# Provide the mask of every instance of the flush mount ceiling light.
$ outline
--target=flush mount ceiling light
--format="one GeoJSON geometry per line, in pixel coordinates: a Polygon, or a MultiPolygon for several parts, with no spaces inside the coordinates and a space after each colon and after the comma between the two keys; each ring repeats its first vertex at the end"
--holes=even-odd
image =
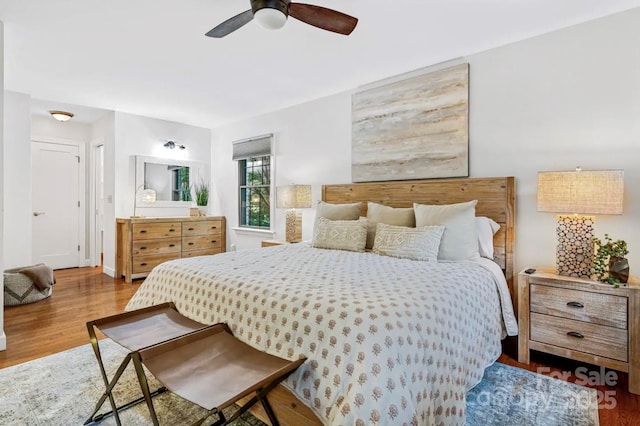
{"type": "Polygon", "coordinates": [[[53,118],[60,122],[64,122],[68,121],[72,118],[73,118],[74,114],[69,112],[64,111],[52,110],[53,111],[49,111],[49,112],[53,118]]]}
{"type": "Polygon", "coordinates": [[[186,149],[185,145],[179,144],[177,144],[173,141],[168,141],[163,145],[164,147],[169,149],[173,149],[177,147],[182,150],[186,149]]]}

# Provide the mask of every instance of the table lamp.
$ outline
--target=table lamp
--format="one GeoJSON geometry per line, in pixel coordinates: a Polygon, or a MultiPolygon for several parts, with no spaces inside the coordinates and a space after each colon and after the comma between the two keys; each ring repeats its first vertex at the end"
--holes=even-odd
{"type": "Polygon", "coordinates": [[[155,202],[157,196],[156,191],[152,189],[144,188],[144,185],[141,185],[136,191],[134,197],[134,215],[131,217],[137,217],[137,209],[138,197],[140,197],[140,201],[147,204],[155,202]]]}
{"type": "Polygon", "coordinates": [[[593,244],[595,217],[584,215],[605,214],[622,215],[624,170],[583,171],[579,167],[574,171],[548,172],[539,172],[537,190],[537,210],[543,212],[566,213],[558,216],[557,232],[558,244],[556,254],[558,275],[587,278],[591,278],[594,254],[594,244],[593,244]]]}
{"type": "Polygon", "coordinates": [[[286,213],[286,241],[291,243],[300,242],[302,239],[302,223],[301,212],[295,209],[312,208],[311,197],[311,185],[290,185],[277,187],[276,192],[276,207],[289,209],[286,213]]]}

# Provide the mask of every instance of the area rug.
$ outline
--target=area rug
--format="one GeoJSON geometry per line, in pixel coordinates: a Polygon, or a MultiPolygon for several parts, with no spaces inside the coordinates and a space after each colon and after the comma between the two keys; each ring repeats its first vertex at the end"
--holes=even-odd
{"type": "MultiPolygon", "coordinates": [[[[7,426],[35,425],[39,426],[80,425],[87,419],[104,389],[95,357],[89,344],[63,352],[0,370],[0,425],[7,426]]],[[[481,383],[467,394],[467,424],[471,426],[484,425],[552,426],[569,425],[598,426],[597,399],[595,390],[539,375],[517,368],[496,363],[487,369],[481,383]]],[[[180,425],[189,424],[203,416],[205,410],[166,391],[154,399],[159,420],[162,425],[180,425]]],[[[114,393],[116,401],[123,402],[137,398],[141,393],[131,365],[116,387],[114,393]]],[[[115,371],[126,353],[124,349],[110,340],[101,340],[101,348],[107,371],[115,371]]],[[[120,416],[123,425],[151,425],[147,406],[143,403],[123,411],[120,416]]],[[[265,424],[245,413],[233,426],[261,426],[265,424]]],[[[100,425],[115,425],[115,420],[111,415],[101,420],[100,425]]],[[[150,386],[154,389],[160,385],[149,375],[150,386]]],[[[109,405],[107,401],[101,411],[109,411],[109,405]]]]}

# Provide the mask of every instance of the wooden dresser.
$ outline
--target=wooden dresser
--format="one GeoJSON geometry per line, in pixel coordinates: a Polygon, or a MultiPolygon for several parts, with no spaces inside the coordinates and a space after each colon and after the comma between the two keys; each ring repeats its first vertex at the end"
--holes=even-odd
{"type": "Polygon", "coordinates": [[[160,263],[173,259],[222,253],[226,251],[226,222],[224,217],[163,217],[159,218],[116,218],[116,277],[124,276],[126,282],[130,282],[134,279],[146,277],[151,270],[160,263]]]}
{"type": "Polygon", "coordinates": [[[518,362],[529,364],[531,349],[629,373],[629,392],[640,395],[640,284],[633,278],[628,285],[622,285],[618,288],[591,280],[561,276],[550,270],[541,269],[531,274],[521,272],[518,277],[518,309],[519,339],[518,362]]]}

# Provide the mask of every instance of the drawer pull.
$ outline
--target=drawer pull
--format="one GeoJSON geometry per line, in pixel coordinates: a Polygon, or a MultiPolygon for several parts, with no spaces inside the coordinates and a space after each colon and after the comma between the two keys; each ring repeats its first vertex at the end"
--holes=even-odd
{"type": "Polygon", "coordinates": [[[212,226],[211,229],[215,229],[218,227],[216,226],[212,226]]]}
{"type": "Polygon", "coordinates": [[[141,230],[140,229],[140,233],[147,233],[147,230],[143,230],[145,229],[141,230]]]}
{"type": "Polygon", "coordinates": [[[175,244],[169,244],[169,247],[175,247],[175,244]]]}
{"type": "Polygon", "coordinates": [[[190,231],[193,231],[194,229],[195,228],[191,227],[187,229],[190,231]]]}
{"type": "Polygon", "coordinates": [[[141,248],[140,246],[140,250],[145,250],[148,248],[146,246],[142,246],[141,248]]]}
{"type": "Polygon", "coordinates": [[[169,229],[169,232],[175,232],[175,229],[171,228],[173,229],[169,229]]]}
{"type": "Polygon", "coordinates": [[[147,263],[141,263],[140,266],[147,266],[147,263]]]}
{"type": "Polygon", "coordinates": [[[212,240],[211,243],[216,243],[216,240],[212,240]]]}
{"type": "Polygon", "coordinates": [[[189,242],[188,245],[190,245],[190,246],[195,244],[193,242],[189,242]]]}
{"type": "Polygon", "coordinates": [[[582,339],[584,337],[581,333],[573,331],[572,331],[565,333],[569,336],[570,336],[582,339]]]}
{"type": "Polygon", "coordinates": [[[577,308],[584,308],[584,305],[582,303],[573,301],[567,303],[567,306],[577,308]]]}

